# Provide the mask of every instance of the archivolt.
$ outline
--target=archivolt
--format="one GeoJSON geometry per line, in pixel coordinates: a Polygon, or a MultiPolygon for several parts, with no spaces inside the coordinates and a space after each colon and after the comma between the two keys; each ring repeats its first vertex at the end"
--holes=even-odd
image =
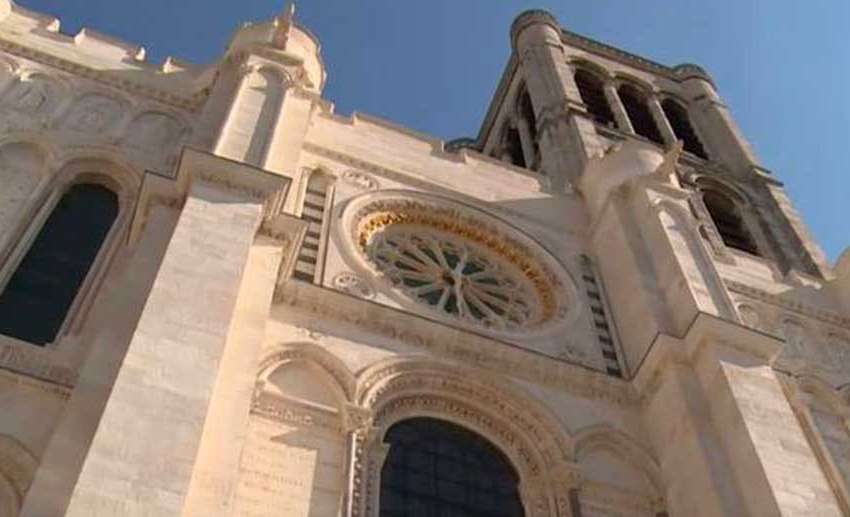
{"type": "MultiPolygon", "coordinates": [[[[2,499],[13,499],[6,503],[15,507],[11,515],[15,515],[34,477],[38,464],[37,458],[17,440],[9,435],[0,435],[0,505],[4,504],[2,499]]],[[[0,511],[5,509],[0,506],[0,511]]]]}
{"type": "Polygon", "coordinates": [[[498,385],[487,379],[488,373],[419,357],[389,359],[369,367],[358,375],[356,404],[372,410],[374,428],[356,449],[360,465],[367,465],[368,472],[354,478],[367,480],[361,490],[355,490],[355,507],[364,515],[371,515],[377,501],[383,435],[392,425],[407,418],[426,416],[444,419],[473,430],[502,450],[518,471],[527,515],[558,515],[556,508],[566,508],[565,490],[559,485],[571,471],[570,440],[563,428],[549,412],[530,397],[502,384],[498,385]]]}
{"type": "Polygon", "coordinates": [[[306,342],[284,344],[274,347],[264,355],[260,362],[258,374],[259,379],[285,363],[298,360],[306,361],[315,365],[327,374],[338,386],[345,398],[345,402],[350,402],[354,399],[356,382],[354,377],[343,361],[332,354],[319,345],[306,342]]]}

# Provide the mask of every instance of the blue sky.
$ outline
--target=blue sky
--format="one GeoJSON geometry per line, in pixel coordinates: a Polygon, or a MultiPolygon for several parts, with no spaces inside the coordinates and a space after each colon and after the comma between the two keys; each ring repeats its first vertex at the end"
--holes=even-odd
{"type": "MultiPolygon", "coordinates": [[[[554,13],[566,28],[666,64],[698,62],[712,74],[723,96],[765,165],[783,181],[793,200],[832,261],[850,242],[850,166],[850,95],[850,2],[843,0],[562,0],[427,0],[301,0],[297,5],[297,18],[320,37],[330,77],[324,96],[336,103],[338,112],[359,111],[377,115],[443,138],[475,135],[509,53],[508,29],[514,16],[526,8],[545,8],[554,13]]],[[[145,46],[152,61],[171,55],[194,62],[214,61],[240,22],[267,19],[284,7],[280,0],[21,0],[20,5],[60,17],[64,31],[74,33],[83,25],[145,46]]]]}

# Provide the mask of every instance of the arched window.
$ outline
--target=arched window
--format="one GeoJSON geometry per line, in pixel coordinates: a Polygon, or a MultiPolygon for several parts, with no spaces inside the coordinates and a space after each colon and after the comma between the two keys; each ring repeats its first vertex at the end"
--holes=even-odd
{"type": "Polygon", "coordinates": [[[628,84],[623,84],[618,90],[618,94],[627,113],[635,133],[659,144],[664,144],[663,139],[650,110],[648,106],[646,96],[633,86],[628,84]]]}
{"type": "Polygon", "coordinates": [[[708,159],[707,153],[695,132],[686,109],[677,102],[669,98],[662,101],[662,108],[670,124],[675,135],[678,139],[683,141],[683,149],[703,159],[708,159]]]}
{"type": "MultiPolygon", "coordinates": [[[[531,97],[526,87],[523,85],[518,96],[517,113],[523,127],[519,131],[527,130],[527,138],[524,162],[526,167],[535,168],[539,157],[539,147],[536,116],[534,110],[531,97]]],[[[521,140],[523,135],[520,135],[521,140]]]]}
{"type": "Polygon", "coordinates": [[[520,167],[525,168],[526,164],[522,147],[521,139],[518,130],[514,127],[507,127],[505,133],[503,143],[504,155],[503,159],[507,158],[513,165],[520,167]]]}
{"type": "Polygon", "coordinates": [[[53,209],[30,248],[0,294],[0,333],[41,346],[55,340],[62,324],[118,213],[118,199],[114,192],[100,185],[83,183],[71,186],[53,209]]]}
{"type": "Polygon", "coordinates": [[[714,190],[704,190],[703,195],[703,202],[717,229],[725,245],[755,255],[760,255],[758,248],[748,228],[738,207],[729,196],[714,190]]]}
{"type": "Polygon", "coordinates": [[[485,439],[466,429],[448,422],[431,418],[414,418],[395,424],[386,433],[385,442],[389,444],[389,452],[381,472],[380,517],[428,517],[435,516],[480,517],[520,517],[524,514],[518,490],[518,476],[504,455],[485,439]]]}
{"type": "Polygon", "coordinates": [[[604,85],[602,80],[596,75],[584,69],[578,69],[575,74],[574,78],[581,98],[587,109],[590,116],[598,123],[611,126],[614,122],[614,117],[604,92],[604,85]]]}

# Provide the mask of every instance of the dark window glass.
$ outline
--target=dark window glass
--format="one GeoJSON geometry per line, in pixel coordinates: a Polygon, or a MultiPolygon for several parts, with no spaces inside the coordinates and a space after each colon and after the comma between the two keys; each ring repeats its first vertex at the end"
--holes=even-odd
{"type": "Polygon", "coordinates": [[[73,186],[62,196],[0,296],[0,333],[42,346],[54,340],[77,293],[118,213],[118,199],[111,190],[96,184],[78,184],[73,186]]]}
{"type": "Polygon", "coordinates": [[[663,140],[647,103],[647,99],[642,93],[632,86],[628,85],[624,85],[619,88],[618,93],[622,103],[627,113],[635,133],[659,144],[663,144],[663,140]]]}
{"type": "Polygon", "coordinates": [[[755,255],[759,255],[758,249],[751,234],[748,230],[740,213],[734,202],[725,195],[711,190],[703,192],[703,201],[725,245],[755,255]]]}
{"type": "Polygon", "coordinates": [[[507,152],[509,155],[512,164],[521,167],[525,169],[526,165],[520,137],[518,130],[512,127],[507,130],[505,147],[507,152]]]}
{"type": "Polygon", "coordinates": [[[602,80],[592,73],[580,69],[575,74],[574,78],[581,98],[587,109],[590,116],[598,123],[606,125],[613,125],[614,121],[614,117],[604,93],[604,86],[602,80]]]}
{"type": "Polygon", "coordinates": [[[519,112],[523,119],[528,123],[531,138],[536,144],[537,138],[537,126],[536,119],[531,98],[527,90],[523,89],[519,103],[519,112]]]}
{"type": "Polygon", "coordinates": [[[670,99],[666,99],[662,103],[663,110],[677,138],[683,142],[683,149],[701,158],[705,159],[709,158],[703,146],[695,132],[686,109],[676,102],[670,99]]]}
{"type": "Polygon", "coordinates": [[[518,479],[514,470],[502,453],[480,436],[454,424],[431,418],[415,418],[395,424],[387,433],[385,440],[389,445],[389,452],[381,473],[380,517],[442,517],[446,516],[481,517],[519,517],[524,515],[518,491],[518,479]]]}

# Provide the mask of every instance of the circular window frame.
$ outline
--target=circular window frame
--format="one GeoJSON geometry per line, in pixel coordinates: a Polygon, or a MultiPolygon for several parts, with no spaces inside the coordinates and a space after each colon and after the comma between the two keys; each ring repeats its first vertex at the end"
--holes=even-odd
{"type": "Polygon", "coordinates": [[[351,199],[342,207],[335,236],[341,253],[352,269],[370,279],[377,291],[399,307],[414,313],[425,313],[429,318],[477,332],[500,337],[541,337],[561,334],[578,316],[578,293],[575,281],[563,265],[538,242],[513,225],[479,208],[445,197],[404,190],[386,190],[364,194],[351,199]],[[533,284],[544,315],[542,319],[531,325],[514,328],[495,328],[441,311],[411,296],[388,278],[370,258],[367,248],[370,237],[395,224],[422,225],[433,228],[436,233],[447,233],[457,237],[470,240],[473,247],[484,247],[500,255],[499,259],[508,261],[533,284]]]}

